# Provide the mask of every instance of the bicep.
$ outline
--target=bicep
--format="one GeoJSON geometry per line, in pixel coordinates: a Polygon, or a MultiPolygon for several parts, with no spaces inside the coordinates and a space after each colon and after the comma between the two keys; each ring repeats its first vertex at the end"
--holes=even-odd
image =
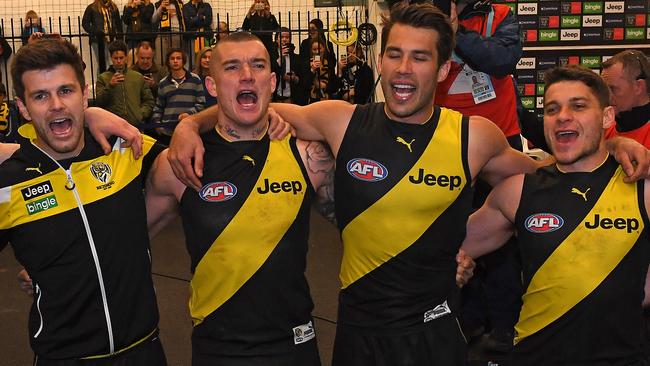
{"type": "Polygon", "coordinates": [[[306,169],[315,191],[316,197],[314,205],[318,212],[322,214],[329,221],[335,223],[334,200],[334,182],[335,160],[329,148],[324,143],[313,141],[299,141],[299,145],[301,153],[306,169]]]}
{"type": "Polygon", "coordinates": [[[177,215],[178,207],[178,202],[174,190],[173,173],[168,165],[166,152],[160,154],[154,163],[147,177],[145,193],[145,199],[147,211],[147,223],[150,237],[153,238],[168,223],[177,215]]]}

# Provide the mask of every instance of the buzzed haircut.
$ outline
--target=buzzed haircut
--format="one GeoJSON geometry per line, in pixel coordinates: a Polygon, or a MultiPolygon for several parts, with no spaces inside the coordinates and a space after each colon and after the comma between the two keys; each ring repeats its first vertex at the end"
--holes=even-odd
{"type": "Polygon", "coordinates": [[[121,51],[125,53],[125,55],[128,51],[127,46],[125,42],[120,40],[115,40],[109,44],[108,49],[110,55],[113,55],[114,52],[121,51]]]}
{"type": "Polygon", "coordinates": [[[22,77],[25,72],[37,70],[51,70],[60,65],[70,65],[73,69],[76,77],[82,89],[85,85],[84,66],[80,55],[76,46],[69,42],[63,39],[42,39],[20,47],[16,53],[11,64],[11,75],[15,92],[18,97],[24,100],[25,86],[23,82],[22,77]]]}
{"type": "Polygon", "coordinates": [[[645,54],[637,50],[626,50],[616,54],[601,64],[603,69],[608,69],[617,63],[621,63],[624,72],[629,80],[645,80],[647,93],[650,96],[650,62],[645,54]]]}
{"type": "MultiPolygon", "coordinates": [[[[247,31],[239,31],[228,34],[229,36],[221,40],[213,47],[214,52],[215,51],[224,46],[230,43],[240,43],[252,41],[256,41],[261,43],[263,46],[263,43],[260,38],[253,34],[247,31]]],[[[270,61],[270,57],[267,50],[264,46],[266,57],[267,55],[267,61],[270,61]]]]}
{"type": "Polygon", "coordinates": [[[558,67],[549,70],[545,75],[545,93],[550,86],[556,83],[564,81],[579,81],[586,85],[596,97],[603,108],[609,106],[610,94],[608,86],[602,78],[588,68],[578,65],[572,65],[568,66],[558,67]]]}
{"type": "Polygon", "coordinates": [[[422,3],[410,4],[407,0],[393,6],[388,17],[382,15],[382,26],[381,53],[383,56],[389,35],[394,25],[398,24],[410,26],[416,28],[423,28],[433,30],[437,32],[438,38],[436,46],[438,62],[438,68],[451,58],[451,53],[455,46],[455,34],[449,19],[445,14],[436,7],[430,3],[422,3]]]}

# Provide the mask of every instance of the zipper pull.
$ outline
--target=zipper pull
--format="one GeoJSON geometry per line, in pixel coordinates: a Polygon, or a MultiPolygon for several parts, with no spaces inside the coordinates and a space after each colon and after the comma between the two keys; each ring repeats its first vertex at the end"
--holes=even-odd
{"type": "Polygon", "coordinates": [[[72,191],[70,190],[74,190],[76,186],[74,181],[73,180],[70,172],[68,171],[66,171],[67,178],[67,182],[65,186],[66,189],[72,191]]]}

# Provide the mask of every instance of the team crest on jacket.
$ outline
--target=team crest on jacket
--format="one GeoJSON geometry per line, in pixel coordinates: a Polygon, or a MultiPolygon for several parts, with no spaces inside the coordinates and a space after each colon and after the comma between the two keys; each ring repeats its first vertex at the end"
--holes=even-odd
{"type": "Polygon", "coordinates": [[[104,184],[108,183],[112,175],[112,171],[111,167],[107,164],[102,162],[97,161],[92,163],[90,167],[91,173],[95,179],[104,184]]]}
{"type": "Polygon", "coordinates": [[[237,187],[233,184],[229,182],[212,182],[203,186],[200,191],[199,194],[202,199],[207,202],[223,202],[232,199],[237,193],[237,187]]]}
{"type": "Polygon", "coordinates": [[[370,182],[376,182],[385,179],[388,175],[388,170],[384,165],[374,160],[361,158],[356,158],[349,161],[347,165],[347,170],[351,176],[359,180],[370,182]]]}
{"type": "Polygon", "coordinates": [[[538,213],[529,216],[525,221],[525,228],[529,231],[533,233],[546,233],[555,231],[559,229],[563,226],[564,222],[563,218],[558,215],[550,213],[538,213]]]}

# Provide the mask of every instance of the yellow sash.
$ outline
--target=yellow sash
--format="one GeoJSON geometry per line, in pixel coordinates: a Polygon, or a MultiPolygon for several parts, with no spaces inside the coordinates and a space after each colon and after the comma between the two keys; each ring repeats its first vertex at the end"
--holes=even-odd
{"type": "Polygon", "coordinates": [[[615,268],[636,243],[643,228],[643,224],[638,203],[636,184],[627,184],[623,182],[622,169],[619,167],[595,205],[573,232],[564,240],[535,273],[523,298],[523,304],[516,330],[515,344],[544,328],[562,316],[591,293],[615,268]],[[637,219],[639,228],[630,232],[626,229],[614,228],[605,229],[600,226],[590,229],[585,226],[588,221],[592,227],[597,213],[602,221],[603,217],[614,218],[637,219]]]}
{"type": "Polygon", "coordinates": [[[303,201],[307,187],[302,171],[291,150],[288,137],[282,141],[271,141],[267,160],[253,189],[240,209],[214,242],[198,264],[190,284],[191,294],[189,304],[191,317],[195,326],[200,324],[206,317],[221,306],[239,290],[257,271],[265,262],[295,220],[303,201]],[[303,189],[297,192],[259,193],[257,188],[265,186],[265,178],[270,182],[299,181],[303,189]]]}
{"type": "Polygon", "coordinates": [[[422,155],[405,176],[388,192],[376,202],[349,223],[344,229],[342,235],[344,249],[340,275],[343,289],[351,284],[397,255],[414,243],[456,199],[467,182],[462,159],[461,126],[462,114],[443,108],[434,134],[422,155]],[[409,181],[409,176],[417,176],[420,169],[433,174],[441,173],[460,176],[462,180],[459,188],[455,190],[423,184],[414,184],[409,181]]]}

